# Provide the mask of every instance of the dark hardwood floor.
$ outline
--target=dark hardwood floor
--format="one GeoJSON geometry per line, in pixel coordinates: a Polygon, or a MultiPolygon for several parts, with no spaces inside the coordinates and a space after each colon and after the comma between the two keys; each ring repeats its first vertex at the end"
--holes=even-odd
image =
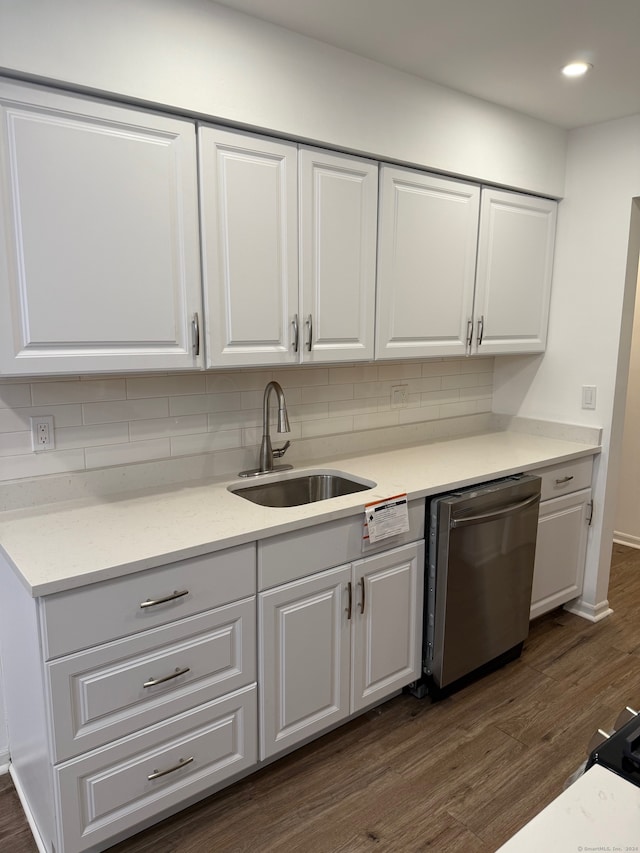
{"type": "MultiPolygon", "coordinates": [[[[586,745],[595,729],[612,727],[618,712],[626,705],[640,707],[640,551],[614,545],[610,593],[613,616],[595,625],[559,609],[534,621],[521,658],[437,704],[402,695],[157,826],[113,847],[111,853],[356,853],[363,851],[435,851],[439,853],[491,853],[562,791],[563,782],[584,761],[586,745]]],[[[4,853],[32,853],[36,851],[9,776],[0,777],[0,850],[4,853]]]]}

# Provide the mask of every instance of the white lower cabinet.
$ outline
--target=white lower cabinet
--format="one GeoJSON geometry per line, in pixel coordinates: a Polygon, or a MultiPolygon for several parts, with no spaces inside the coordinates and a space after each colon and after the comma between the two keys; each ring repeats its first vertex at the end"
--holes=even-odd
{"type": "Polygon", "coordinates": [[[60,835],[63,853],[77,853],[104,842],[169,808],[213,787],[230,776],[255,764],[257,748],[256,703],[256,685],[252,684],[226,697],[192,709],[159,725],[144,729],[105,748],[57,766],[54,772],[54,784],[60,808],[60,835]]]}
{"type": "Polygon", "coordinates": [[[417,542],[288,583],[259,594],[259,617],[262,646],[259,675],[261,686],[260,709],[261,759],[273,756],[323,731],[356,712],[383,700],[419,676],[422,619],[424,544],[417,542]]]}
{"type": "Polygon", "coordinates": [[[534,618],[580,596],[582,592],[588,532],[592,509],[591,490],[592,459],[588,457],[533,472],[542,477],[542,489],[537,536],[530,617],[534,618]]]}

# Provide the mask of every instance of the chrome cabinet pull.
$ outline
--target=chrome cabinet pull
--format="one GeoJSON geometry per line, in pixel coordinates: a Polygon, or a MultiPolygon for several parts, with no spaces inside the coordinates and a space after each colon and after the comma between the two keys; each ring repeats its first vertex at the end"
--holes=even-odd
{"type": "Polygon", "coordinates": [[[472,319],[469,319],[467,325],[467,348],[471,348],[472,343],[473,331],[473,323],[472,319]]]}
{"type": "Polygon", "coordinates": [[[153,773],[148,775],[147,778],[150,781],[154,780],[161,777],[178,770],[195,761],[193,756],[187,759],[180,759],[179,763],[167,769],[160,771],[154,769],[153,773]]]}
{"type": "Polygon", "coordinates": [[[293,349],[296,354],[298,352],[299,342],[299,335],[298,316],[296,313],[292,321],[294,339],[293,344],[293,349]]]}
{"type": "Polygon", "coordinates": [[[176,591],[165,597],[157,599],[148,599],[140,603],[140,608],[144,609],[175,600],[188,594],[189,590],[176,591]]]}
{"type": "Polygon", "coordinates": [[[143,683],[143,688],[147,688],[155,686],[166,682],[176,678],[189,672],[191,668],[186,667],[181,669],[177,667],[174,672],[164,677],[157,679],[152,678],[147,681],[143,683]]]}
{"type": "Polygon", "coordinates": [[[312,349],[313,325],[312,320],[312,316],[313,315],[309,314],[305,322],[305,324],[308,330],[308,335],[306,347],[310,353],[312,349]]]}
{"type": "Polygon", "coordinates": [[[477,340],[477,346],[480,346],[482,344],[484,329],[484,315],[483,314],[478,321],[477,340]]]}
{"type": "Polygon", "coordinates": [[[192,323],[192,346],[194,355],[197,356],[200,354],[200,342],[199,319],[197,311],[193,316],[192,323]]]}
{"type": "Polygon", "coordinates": [[[348,582],[347,586],[348,598],[348,604],[346,609],[347,615],[347,619],[351,621],[352,615],[353,591],[351,582],[348,582]]]}
{"type": "Polygon", "coordinates": [[[365,579],[363,576],[360,581],[361,585],[361,598],[360,613],[364,615],[365,609],[365,579]]]}
{"type": "Polygon", "coordinates": [[[555,479],[555,483],[556,485],[560,485],[569,482],[574,479],[574,475],[568,475],[561,478],[559,478],[555,479]]]}

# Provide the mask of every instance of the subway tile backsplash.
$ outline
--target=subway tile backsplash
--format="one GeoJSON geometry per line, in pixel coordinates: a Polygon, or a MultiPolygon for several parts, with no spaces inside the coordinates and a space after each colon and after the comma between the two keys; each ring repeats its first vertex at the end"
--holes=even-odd
{"type": "MultiPolygon", "coordinates": [[[[259,370],[247,369],[210,373],[59,378],[29,382],[21,379],[0,380],[0,482],[206,453],[230,453],[230,466],[246,460],[253,465],[261,435],[263,389],[270,378],[279,381],[285,391],[291,426],[291,441],[491,412],[494,358],[463,358],[395,363],[259,370]],[[55,450],[35,453],[31,449],[30,416],[54,415],[55,450]],[[392,405],[392,386],[406,385],[406,407],[392,405]]],[[[282,438],[274,434],[274,445],[282,438]]]]}

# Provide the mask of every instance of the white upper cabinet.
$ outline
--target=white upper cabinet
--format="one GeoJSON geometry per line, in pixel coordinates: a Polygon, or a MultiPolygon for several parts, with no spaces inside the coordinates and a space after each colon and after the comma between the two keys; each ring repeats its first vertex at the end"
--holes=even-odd
{"type": "Polygon", "coordinates": [[[546,344],[556,222],[557,202],[520,194],[483,188],[482,194],[474,316],[475,323],[472,352],[484,354],[543,352],[546,344]]]}
{"type": "Polygon", "coordinates": [[[462,355],[466,354],[469,323],[472,317],[480,193],[480,187],[461,182],[439,178],[427,173],[401,168],[381,166],[380,231],[379,235],[376,358],[407,358],[462,355]]]}
{"type": "Polygon", "coordinates": [[[195,128],[192,122],[3,81],[0,86],[0,369],[1,375],[52,374],[159,369],[191,369],[202,365],[197,352],[197,320],[201,311],[195,128]]]}
{"type": "Polygon", "coordinates": [[[523,195],[474,186],[412,170],[382,167],[378,276],[376,358],[386,358],[541,352],[545,349],[551,282],[557,202],[523,195]]]}
{"type": "Polygon", "coordinates": [[[203,125],[199,130],[201,212],[207,367],[296,363],[294,320],[298,312],[297,148],[295,144],[203,125]]]}
{"type": "Polygon", "coordinates": [[[376,252],[378,168],[376,163],[358,158],[302,147],[299,152],[301,277],[300,288],[300,349],[302,362],[372,360],[374,353],[375,281],[376,252]]]}

